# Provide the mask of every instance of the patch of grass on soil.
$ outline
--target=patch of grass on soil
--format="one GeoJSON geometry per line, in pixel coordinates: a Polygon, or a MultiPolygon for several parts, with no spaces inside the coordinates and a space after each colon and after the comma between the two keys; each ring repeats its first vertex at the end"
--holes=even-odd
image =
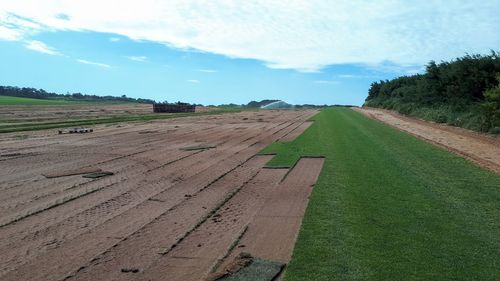
{"type": "Polygon", "coordinates": [[[67,121],[43,122],[38,122],[18,124],[15,123],[0,125],[0,133],[6,133],[24,131],[28,131],[48,129],[73,127],[88,126],[102,124],[126,122],[142,122],[155,120],[168,119],[182,117],[206,115],[213,115],[225,113],[238,112],[234,110],[216,110],[212,111],[204,112],[187,113],[161,114],[128,115],[127,115],[87,119],[82,119],[67,121]]]}
{"type": "Polygon", "coordinates": [[[349,109],[336,108],[324,110],[314,117],[315,123],[293,142],[272,144],[262,152],[278,154],[268,165],[273,166],[292,166],[301,155],[325,155],[326,159],[322,172],[313,190],[294,252],[285,276],[285,281],[306,280],[500,280],[500,176],[482,169],[455,155],[381,123],[367,118],[349,109]]]}
{"type": "Polygon", "coordinates": [[[285,264],[278,262],[265,260],[254,258],[252,262],[247,266],[242,269],[236,273],[224,278],[218,279],[221,281],[270,281],[275,280],[275,278],[281,271],[285,264]]]}

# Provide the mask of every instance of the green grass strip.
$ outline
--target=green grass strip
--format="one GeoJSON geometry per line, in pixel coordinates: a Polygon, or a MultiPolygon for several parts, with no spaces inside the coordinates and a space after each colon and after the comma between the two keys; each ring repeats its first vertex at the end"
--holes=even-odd
{"type": "Polygon", "coordinates": [[[324,110],[314,117],[315,123],[293,142],[273,144],[262,152],[278,154],[268,165],[275,166],[292,166],[301,155],[325,155],[326,159],[322,172],[313,190],[291,261],[285,276],[285,281],[306,280],[500,280],[500,176],[476,166],[462,158],[381,123],[369,119],[349,109],[336,108],[324,110]]]}
{"type": "Polygon", "coordinates": [[[40,105],[107,105],[130,104],[141,104],[132,101],[112,100],[104,100],[100,99],[84,98],[80,99],[69,97],[54,97],[42,99],[7,96],[0,95],[0,106],[7,105],[17,105],[21,106],[40,105]]]}
{"type": "Polygon", "coordinates": [[[21,97],[5,96],[0,95],[0,105],[55,105],[74,104],[75,102],[65,100],[47,99],[43,99],[25,98],[21,97]]]}
{"type": "Polygon", "coordinates": [[[85,99],[77,99],[68,97],[40,99],[34,98],[26,98],[22,97],[6,96],[0,95],[0,106],[10,105],[19,106],[26,106],[49,105],[83,105],[81,104],[95,105],[106,104],[104,105],[121,104],[133,104],[132,102],[122,101],[105,100],[85,99]]]}

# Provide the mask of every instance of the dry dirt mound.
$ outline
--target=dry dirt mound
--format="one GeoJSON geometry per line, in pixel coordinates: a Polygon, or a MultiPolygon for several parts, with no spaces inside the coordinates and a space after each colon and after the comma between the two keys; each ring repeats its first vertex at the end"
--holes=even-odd
{"type": "Polygon", "coordinates": [[[500,174],[500,138],[474,132],[460,128],[428,122],[408,117],[402,115],[391,111],[371,108],[356,108],[355,110],[364,114],[369,117],[380,121],[432,143],[464,157],[478,165],[500,174]]]}

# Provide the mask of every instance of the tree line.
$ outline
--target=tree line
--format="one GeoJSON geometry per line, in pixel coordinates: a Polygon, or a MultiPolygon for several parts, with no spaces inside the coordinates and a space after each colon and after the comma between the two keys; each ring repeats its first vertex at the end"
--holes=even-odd
{"type": "Polygon", "coordinates": [[[404,114],[433,121],[485,132],[500,133],[500,58],[497,52],[493,51],[488,55],[466,55],[451,61],[438,63],[431,61],[427,66],[424,74],[399,77],[391,80],[384,80],[372,83],[365,102],[364,106],[384,108],[397,111],[404,114]]]}
{"type": "Polygon", "coordinates": [[[45,90],[25,87],[0,86],[0,95],[7,96],[21,97],[25,98],[44,99],[63,99],[70,100],[93,101],[101,101],[124,102],[146,103],[151,104],[155,101],[148,99],[127,97],[126,95],[118,96],[103,96],[91,95],[79,93],[75,93],[59,94],[51,92],[46,92],[45,90]]]}

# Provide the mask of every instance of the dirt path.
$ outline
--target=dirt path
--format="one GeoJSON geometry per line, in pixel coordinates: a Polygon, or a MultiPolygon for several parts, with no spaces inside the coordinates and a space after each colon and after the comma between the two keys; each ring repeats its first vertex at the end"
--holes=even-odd
{"type": "Polygon", "coordinates": [[[320,173],[324,160],[323,158],[302,158],[288,174],[286,178],[273,190],[269,194],[263,206],[248,225],[247,230],[237,242],[234,248],[228,256],[218,268],[223,268],[237,256],[242,252],[247,252],[259,258],[287,263],[290,261],[295,243],[309,199],[309,196],[320,173]]]}
{"type": "Polygon", "coordinates": [[[65,279],[88,280],[122,280],[147,278],[160,281],[166,265],[185,253],[197,253],[210,259],[194,259],[197,269],[192,271],[188,267],[169,270],[169,274],[188,275],[194,280],[201,278],[221,259],[227,254],[230,246],[266,202],[269,193],[285,174],[285,170],[262,169],[271,156],[254,156],[271,142],[287,137],[291,139],[307,127],[303,123],[317,111],[259,111],[203,117],[191,117],[143,123],[97,126],[92,134],[58,135],[52,130],[29,133],[27,138],[18,139],[14,133],[0,136],[2,144],[0,160],[0,280],[61,280],[65,279]],[[46,178],[41,174],[68,171],[82,168],[99,168],[105,171],[112,171],[115,175],[94,179],[84,178],[80,175],[52,178],[46,178]],[[227,238],[199,242],[213,230],[227,238]],[[196,145],[204,145],[214,148],[198,150],[182,150],[196,145]],[[128,273],[121,270],[136,267],[142,270],[140,274],[128,273]],[[220,243],[220,247],[212,247],[213,242],[220,243]]]}
{"type": "Polygon", "coordinates": [[[253,158],[215,183],[209,188],[182,202],[174,209],[164,214],[154,221],[94,260],[87,266],[76,274],[75,279],[82,280],[95,280],[100,278],[107,280],[125,280],[126,278],[121,271],[122,268],[137,268],[144,269],[148,267],[156,260],[162,256],[160,253],[165,253],[174,245],[200,221],[206,217],[222,203],[226,200],[226,197],[236,191],[253,178],[271,157],[259,157],[253,158]]]}
{"type": "Polygon", "coordinates": [[[401,130],[409,133],[464,157],[469,160],[478,165],[500,174],[500,138],[481,134],[463,129],[424,121],[408,117],[402,115],[391,111],[372,108],[356,108],[355,110],[362,113],[371,118],[381,121],[401,130]]]}
{"type": "Polygon", "coordinates": [[[246,226],[258,210],[262,207],[269,192],[275,188],[287,171],[286,169],[262,169],[256,177],[249,182],[201,225],[191,233],[174,248],[158,259],[137,279],[144,280],[149,280],[159,276],[169,276],[169,280],[201,280],[226,254],[232,245],[245,230],[246,226]]]}

